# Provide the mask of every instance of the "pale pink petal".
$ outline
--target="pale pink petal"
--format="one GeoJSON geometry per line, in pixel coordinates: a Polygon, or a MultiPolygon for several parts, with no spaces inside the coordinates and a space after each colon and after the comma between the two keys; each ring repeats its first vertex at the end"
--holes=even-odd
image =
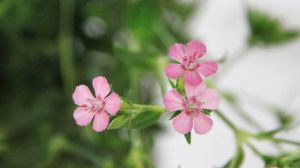
{"type": "Polygon", "coordinates": [[[213,122],[212,121],[210,118],[201,112],[199,112],[194,118],[194,129],[197,134],[204,134],[208,132],[212,127],[213,122]]]}
{"type": "Polygon", "coordinates": [[[121,104],[120,97],[118,96],[119,95],[113,92],[112,94],[108,96],[105,100],[105,104],[104,108],[106,112],[110,113],[111,115],[115,115],[120,109],[121,104]]]}
{"type": "Polygon", "coordinates": [[[206,89],[202,95],[200,99],[200,101],[204,103],[201,107],[203,109],[208,109],[213,110],[217,108],[220,102],[220,98],[218,93],[215,90],[211,89],[206,89]]]}
{"type": "Polygon", "coordinates": [[[73,116],[77,124],[81,126],[85,126],[89,124],[93,118],[95,113],[91,112],[87,110],[85,110],[87,109],[83,107],[79,107],[74,111],[73,116]]]}
{"type": "Polygon", "coordinates": [[[204,44],[200,42],[194,40],[190,41],[187,45],[188,51],[190,56],[194,56],[195,58],[199,58],[203,56],[206,52],[206,48],[204,44]]]}
{"type": "Polygon", "coordinates": [[[206,86],[204,82],[200,83],[202,84],[196,85],[191,85],[187,83],[185,85],[185,89],[187,97],[190,98],[194,96],[199,97],[203,94],[206,89],[206,86]]]}
{"type": "Polygon", "coordinates": [[[184,81],[189,84],[195,86],[195,85],[199,85],[202,81],[202,80],[199,74],[195,71],[186,71],[184,77],[184,81]]]}
{"type": "Polygon", "coordinates": [[[212,75],[215,74],[218,68],[218,66],[216,62],[212,61],[208,61],[206,62],[202,62],[198,64],[200,65],[197,70],[204,76],[207,77],[212,75]]]}
{"type": "Polygon", "coordinates": [[[108,83],[106,78],[101,76],[97,76],[99,77],[94,78],[92,83],[93,85],[93,87],[95,91],[96,97],[101,97],[99,98],[103,99],[107,96],[110,91],[110,87],[108,83]]]}
{"type": "Polygon", "coordinates": [[[93,122],[93,130],[97,131],[95,132],[100,132],[106,129],[107,126],[109,122],[109,118],[108,114],[107,114],[103,111],[101,112],[96,114],[93,122]]]}
{"type": "Polygon", "coordinates": [[[169,56],[173,59],[181,63],[183,58],[184,57],[186,53],[186,49],[184,45],[177,43],[173,44],[169,49],[169,56]]]}
{"type": "Polygon", "coordinates": [[[184,134],[191,132],[193,124],[193,122],[192,115],[188,115],[186,112],[182,112],[173,119],[173,125],[177,132],[184,134]]]}
{"type": "Polygon", "coordinates": [[[88,87],[85,85],[80,85],[76,87],[75,91],[74,91],[72,96],[74,103],[78,105],[79,106],[85,105],[89,103],[89,99],[90,100],[94,98],[88,87]]]}
{"type": "Polygon", "coordinates": [[[165,72],[168,78],[175,79],[176,79],[182,75],[183,71],[183,69],[182,69],[180,64],[168,64],[165,70],[165,72]]]}
{"type": "Polygon", "coordinates": [[[173,90],[167,92],[163,99],[164,104],[167,110],[173,112],[173,111],[182,110],[184,108],[183,105],[183,99],[181,95],[179,94],[177,90],[173,89],[173,90]]]}

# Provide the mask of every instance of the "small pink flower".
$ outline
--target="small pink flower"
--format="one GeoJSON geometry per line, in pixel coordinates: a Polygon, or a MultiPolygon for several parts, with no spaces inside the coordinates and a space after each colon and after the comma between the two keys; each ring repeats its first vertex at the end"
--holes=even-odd
{"type": "Polygon", "coordinates": [[[183,73],[185,82],[191,85],[196,85],[201,84],[202,80],[201,76],[207,77],[212,75],[216,72],[218,68],[216,62],[212,61],[198,62],[198,59],[202,57],[206,52],[206,48],[204,44],[200,42],[192,40],[185,46],[181,44],[177,43],[172,45],[169,49],[169,54],[170,58],[180,63],[181,64],[168,64],[165,70],[166,75],[171,79],[175,79],[179,78],[183,73]]]}
{"type": "Polygon", "coordinates": [[[79,106],[76,109],[73,114],[73,116],[77,124],[81,126],[85,126],[89,124],[93,119],[93,128],[96,132],[100,132],[104,130],[107,126],[109,122],[109,114],[114,115],[119,111],[121,103],[119,96],[114,92],[108,96],[110,91],[110,87],[105,77],[101,76],[94,78],[92,84],[95,91],[95,98],[92,94],[89,89],[86,85],[81,85],[77,86],[73,94],[73,100],[75,104],[79,106]]]}
{"type": "Polygon", "coordinates": [[[218,94],[215,90],[211,89],[207,89],[204,83],[196,86],[185,84],[186,97],[181,96],[178,91],[174,89],[166,93],[163,100],[167,110],[173,112],[179,110],[184,110],[173,119],[173,125],[178,132],[184,134],[191,132],[191,131],[194,126],[194,131],[198,134],[205,134],[211,129],[212,125],[212,120],[208,116],[201,112],[202,109],[207,109],[212,110],[216,109],[220,102],[220,99],[218,94]]]}

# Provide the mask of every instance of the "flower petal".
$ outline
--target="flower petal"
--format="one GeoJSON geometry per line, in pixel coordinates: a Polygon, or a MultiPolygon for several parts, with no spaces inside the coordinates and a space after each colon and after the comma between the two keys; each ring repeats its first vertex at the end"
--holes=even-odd
{"type": "Polygon", "coordinates": [[[163,100],[165,106],[167,110],[173,112],[173,111],[182,110],[184,108],[183,105],[183,99],[181,95],[179,94],[177,90],[173,89],[173,90],[167,92],[164,97],[163,100]]]}
{"type": "Polygon", "coordinates": [[[196,116],[195,118],[194,116],[194,129],[197,134],[204,134],[208,132],[212,127],[213,122],[212,121],[210,118],[201,112],[199,112],[196,116]]]}
{"type": "Polygon", "coordinates": [[[183,58],[184,57],[186,53],[186,49],[185,46],[179,43],[176,43],[172,45],[169,49],[169,56],[173,59],[181,63],[183,58]]]}
{"type": "Polygon", "coordinates": [[[94,78],[92,83],[93,85],[93,87],[95,91],[96,97],[99,97],[99,95],[101,99],[103,99],[107,96],[110,91],[110,87],[108,83],[106,78],[102,76],[99,76],[94,78]]]}
{"type": "Polygon", "coordinates": [[[104,108],[106,112],[110,113],[111,115],[115,115],[120,109],[121,103],[120,98],[114,91],[112,94],[108,96],[105,100],[105,104],[104,108]]]}
{"type": "Polygon", "coordinates": [[[176,79],[182,75],[183,71],[183,69],[182,69],[180,64],[168,64],[165,70],[165,72],[168,78],[175,79],[176,79]]]}
{"type": "Polygon", "coordinates": [[[85,105],[86,104],[90,102],[88,101],[94,98],[88,87],[85,85],[80,85],[76,87],[75,91],[74,91],[72,96],[74,103],[78,105],[79,106],[85,105]]]}
{"type": "Polygon", "coordinates": [[[93,118],[95,114],[96,113],[91,112],[87,110],[85,110],[87,109],[83,107],[79,107],[74,111],[73,116],[77,124],[77,125],[84,126],[88,125],[91,121],[93,118]]]}
{"type": "Polygon", "coordinates": [[[96,114],[93,122],[93,130],[97,132],[101,132],[101,131],[105,130],[105,129],[107,126],[109,122],[109,118],[108,114],[107,114],[103,111],[101,112],[96,114]]]}
{"type": "Polygon", "coordinates": [[[199,74],[195,71],[186,71],[185,73],[184,80],[185,82],[191,85],[196,86],[194,85],[199,85],[202,81],[202,80],[199,74]]]}
{"type": "Polygon", "coordinates": [[[193,40],[191,40],[187,45],[188,51],[190,56],[194,56],[195,58],[199,58],[203,56],[206,52],[206,48],[204,44],[200,42],[193,40]]]}
{"type": "Polygon", "coordinates": [[[199,68],[197,69],[203,76],[207,77],[212,75],[215,74],[218,68],[218,66],[216,62],[212,61],[208,61],[206,62],[202,62],[198,64],[200,65],[199,68]]]}
{"type": "Polygon", "coordinates": [[[202,95],[201,96],[200,101],[204,103],[201,107],[203,109],[208,109],[213,110],[217,108],[220,102],[220,99],[219,95],[215,90],[211,89],[206,89],[202,95]]]}
{"type": "Polygon", "coordinates": [[[206,89],[206,86],[204,82],[202,82],[202,83],[198,85],[194,85],[194,86],[187,83],[185,85],[185,90],[188,98],[190,98],[194,96],[199,97],[203,94],[206,89]]]}
{"type": "Polygon", "coordinates": [[[173,125],[177,132],[184,134],[191,132],[193,124],[193,120],[191,115],[189,115],[185,112],[182,112],[173,119],[173,125]]]}

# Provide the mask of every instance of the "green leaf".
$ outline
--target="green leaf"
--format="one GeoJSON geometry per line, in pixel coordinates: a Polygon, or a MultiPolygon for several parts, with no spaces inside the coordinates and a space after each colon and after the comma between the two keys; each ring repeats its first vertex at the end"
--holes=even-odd
{"type": "Polygon", "coordinates": [[[129,31],[133,34],[135,38],[142,42],[147,43],[155,37],[155,30],[158,29],[162,22],[160,15],[160,6],[159,8],[160,1],[158,0],[152,0],[150,1],[137,1],[130,4],[131,6],[126,13],[127,13],[127,16],[125,21],[127,25],[129,31]]]}
{"type": "Polygon", "coordinates": [[[206,109],[202,109],[201,112],[207,115],[210,115],[212,111],[213,113],[213,110],[206,109]]]}
{"type": "Polygon", "coordinates": [[[162,113],[155,112],[151,111],[146,111],[144,112],[143,112],[138,115],[133,119],[132,124],[132,128],[141,129],[148,127],[156,123],[159,119],[162,113]]]}
{"type": "Polygon", "coordinates": [[[184,136],[188,144],[191,144],[191,131],[190,133],[184,134],[184,136]]]}
{"type": "Polygon", "coordinates": [[[169,120],[173,119],[175,117],[181,113],[181,111],[179,110],[175,112],[174,112],[172,116],[171,116],[169,120]]]}
{"type": "Polygon", "coordinates": [[[235,104],[237,101],[236,96],[233,94],[229,92],[224,91],[223,93],[222,91],[222,97],[224,97],[224,99],[225,99],[229,102],[233,104],[235,104]]]}
{"type": "Polygon", "coordinates": [[[129,119],[127,115],[121,115],[116,117],[110,122],[110,123],[108,127],[108,129],[117,129],[122,127],[127,124],[127,123],[129,119]]]}
{"type": "Polygon", "coordinates": [[[172,81],[169,79],[168,80],[170,84],[173,89],[176,88],[176,84],[172,81]]]}
{"type": "Polygon", "coordinates": [[[185,94],[184,83],[183,79],[182,78],[178,78],[176,84],[176,88],[180,94],[184,95],[185,94]]]}
{"type": "Polygon", "coordinates": [[[250,10],[248,11],[248,15],[249,25],[250,23],[251,36],[249,40],[251,45],[257,45],[262,44],[269,45],[282,43],[287,42],[297,37],[299,33],[297,31],[287,30],[284,29],[281,22],[277,19],[273,18],[269,15],[261,11],[255,10],[250,10]]]}
{"type": "Polygon", "coordinates": [[[286,111],[278,110],[278,109],[275,111],[276,115],[276,116],[278,120],[282,126],[287,126],[291,124],[291,122],[292,124],[294,119],[293,116],[289,115],[286,111]]]}

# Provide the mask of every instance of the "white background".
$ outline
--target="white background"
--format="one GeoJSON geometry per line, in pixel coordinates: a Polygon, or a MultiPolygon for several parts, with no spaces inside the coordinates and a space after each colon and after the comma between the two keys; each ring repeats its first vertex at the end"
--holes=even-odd
{"type": "MultiPolygon", "coordinates": [[[[202,41],[207,45],[208,51],[207,57],[210,59],[217,59],[221,58],[225,55],[229,57],[237,55],[241,55],[246,57],[225,73],[221,66],[218,75],[217,85],[221,89],[233,91],[238,95],[246,112],[255,118],[267,130],[277,127],[277,123],[274,117],[259,103],[254,101],[257,100],[286,109],[288,113],[295,115],[298,121],[300,117],[300,38],[281,45],[269,47],[258,47],[245,52],[241,52],[245,46],[246,40],[249,35],[249,31],[245,15],[245,5],[262,10],[281,20],[286,28],[300,31],[300,1],[294,0],[253,0],[249,1],[235,0],[211,0],[199,2],[199,7],[191,18],[186,30],[193,39],[197,39],[202,41]]],[[[213,129],[208,134],[200,136],[193,133],[191,146],[187,144],[183,136],[178,133],[173,129],[170,121],[163,119],[162,123],[165,129],[156,139],[156,144],[153,153],[153,157],[158,168],[204,168],[221,167],[233,156],[235,143],[233,135],[230,129],[216,116],[212,115],[214,122],[213,129]]],[[[252,153],[249,149],[245,147],[246,157],[242,166],[244,168],[259,168],[264,166],[263,162],[252,153]]],[[[255,129],[246,124],[222,101],[221,108],[227,116],[231,119],[240,127],[249,130],[255,129]]],[[[272,154],[276,153],[276,149],[271,144],[264,142],[253,142],[263,153],[272,154]]],[[[300,128],[292,130],[278,136],[300,141],[300,128]]],[[[283,146],[283,150],[292,150],[291,146],[283,146]]]]}

